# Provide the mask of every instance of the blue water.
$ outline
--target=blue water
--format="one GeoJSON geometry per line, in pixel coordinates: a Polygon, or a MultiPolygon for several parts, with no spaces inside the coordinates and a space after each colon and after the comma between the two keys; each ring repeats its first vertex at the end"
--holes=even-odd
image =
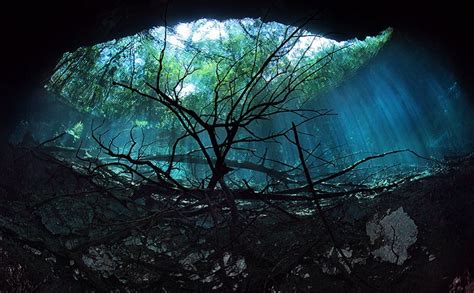
{"type": "MultiPolygon", "coordinates": [[[[441,159],[448,156],[465,154],[474,150],[474,105],[463,92],[449,64],[444,63],[442,56],[437,55],[421,45],[414,46],[414,44],[394,39],[374,59],[339,86],[315,98],[311,107],[332,109],[337,116],[321,118],[300,128],[303,132],[312,133],[314,137],[306,137],[304,141],[307,148],[318,143],[322,144],[320,153],[330,160],[351,154],[342,164],[371,154],[400,149],[410,149],[423,156],[441,159]]],[[[421,165],[424,161],[410,154],[403,154],[380,160],[380,164],[392,164],[421,165]]],[[[296,160],[296,153],[289,151],[290,160],[296,160]]],[[[281,119],[278,125],[283,126],[286,119],[281,119]]]]}
{"type": "MultiPolygon", "coordinates": [[[[313,98],[309,106],[319,109],[331,109],[336,115],[319,118],[299,128],[301,132],[310,134],[300,136],[304,147],[310,150],[320,144],[315,154],[326,160],[334,162],[319,169],[321,173],[334,171],[368,155],[399,149],[410,149],[423,156],[442,159],[446,156],[466,154],[474,150],[474,110],[473,99],[466,96],[449,64],[444,60],[442,55],[432,52],[421,44],[395,38],[387,44],[379,54],[337,87],[329,90],[313,98]]],[[[35,97],[32,106],[26,109],[21,123],[10,141],[19,142],[27,129],[32,132],[37,141],[43,141],[50,138],[80,121],[84,122],[83,146],[90,147],[95,143],[88,138],[92,121],[98,124],[103,119],[79,113],[63,105],[59,105],[46,97],[35,97]]],[[[254,145],[262,156],[266,149],[267,156],[282,160],[290,164],[299,163],[295,146],[284,144],[254,145]]],[[[115,143],[125,145],[129,139],[128,131],[137,117],[130,116],[119,120],[105,122],[103,130],[109,130],[110,137],[121,131],[126,131],[115,143]]],[[[402,154],[388,157],[369,164],[383,166],[389,165],[420,166],[430,163],[410,154],[402,154]]],[[[293,117],[285,116],[260,124],[262,133],[277,129],[288,128],[293,117]]],[[[145,133],[152,140],[160,136],[160,130],[145,129],[145,133]]],[[[165,142],[150,151],[165,153],[170,144],[165,142]]],[[[57,142],[65,145],[80,142],[64,137],[57,142]]],[[[250,159],[241,152],[233,152],[233,159],[250,159]]],[[[309,160],[312,166],[324,165],[323,161],[309,160]]],[[[189,143],[188,150],[197,148],[193,143],[189,143]]],[[[40,91],[38,95],[46,95],[40,91]]]]}

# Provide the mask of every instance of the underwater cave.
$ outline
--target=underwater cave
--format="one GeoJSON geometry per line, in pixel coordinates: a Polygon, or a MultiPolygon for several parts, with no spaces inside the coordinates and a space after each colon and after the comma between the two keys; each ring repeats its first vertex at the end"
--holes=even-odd
{"type": "MultiPolygon", "coordinates": [[[[0,292],[338,292],[474,292],[474,222],[471,216],[474,211],[474,100],[472,96],[472,59],[469,46],[460,49],[451,42],[462,35],[466,12],[460,7],[447,9],[423,5],[391,9],[364,4],[344,7],[288,1],[232,4],[213,1],[177,1],[126,2],[78,5],[76,12],[63,3],[37,7],[46,17],[25,27],[32,35],[49,30],[35,57],[19,48],[11,59],[17,70],[1,80],[7,102],[2,119],[0,198],[0,292]],[[450,21],[439,24],[439,16],[450,12],[450,21]]],[[[26,47],[24,37],[17,46],[26,47]]]]}

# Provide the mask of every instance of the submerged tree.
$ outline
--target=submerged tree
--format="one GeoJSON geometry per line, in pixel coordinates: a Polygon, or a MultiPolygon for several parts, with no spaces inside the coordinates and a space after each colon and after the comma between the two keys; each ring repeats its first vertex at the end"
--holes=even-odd
{"type": "MultiPolygon", "coordinates": [[[[268,170],[266,147],[255,148],[255,143],[272,141],[281,144],[281,139],[290,127],[269,133],[261,133],[262,123],[278,119],[295,119],[302,123],[318,116],[330,114],[326,109],[318,111],[306,106],[321,90],[335,85],[374,55],[390,37],[390,29],[377,36],[361,41],[336,42],[310,33],[301,28],[247,19],[221,22],[202,20],[189,24],[181,24],[172,29],[158,28],[130,37],[78,50],[64,55],[48,86],[58,99],[86,112],[115,119],[122,116],[136,117],[135,124],[157,129],[168,144],[145,154],[154,156],[156,160],[163,160],[163,155],[172,157],[164,172],[170,174],[174,169],[174,160],[190,159],[191,154],[195,155],[192,159],[209,165],[211,174],[206,185],[213,188],[222,176],[229,171],[228,167],[239,168],[245,166],[236,162],[226,167],[224,159],[242,160],[245,156],[249,167],[288,179],[288,174],[284,175],[268,170]],[[294,118],[288,117],[285,113],[297,114],[294,118]]],[[[285,166],[277,163],[278,168],[285,166]]]]}
{"type": "Polygon", "coordinates": [[[88,170],[103,186],[116,185],[135,190],[131,198],[145,197],[159,206],[146,206],[152,214],[145,217],[151,228],[157,220],[155,215],[169,214],[186,219],[198,215],[207,214],[211,217],[222,268],[226,258],[223,246],[233,245],[254,220],[245,217],[236,200],[259,200],[293,219],[299,217],[272,201],[279,200],[290,202],[315,202],[322,219],[326,223],[319,200],[359,193],[369,193],[392,186],[394,182],[376,186],[369,186],[353,182],[330,183],[337,178],[341,178],[365,162],[401,151],[394,151],[365,158],[334,172],[311,177],[320,165],[334,165],[334,163],[316,154],[319,144],[309,147],[301,144],[296,128],[316,118],[333,114],[330,110],[313,108],[310,103],[321,91],[336,85],[377,53],[390,37],[391,29],[362,41],[337,42],[312,34],[304,29],[310,18],[297,26],[288,26],[256,20],[245,19],[222,22],[202,20],[189,24],[181,24],[173,28],[158,28],[130,37],[78,50],[64,55],[47,87],[60,100],[85,112],[111,119],[133,116],[134,127],[125,131],[128,139],[124,141],[120,133],[111,135],[106,123],[93,126],[91,137],[100,146],[100,152],[93,156],[82,156],[88,170]],[[288,156],[274,149],[282,146],[294,148],[300,160],[290,161],[288,156]],[[230,234],[225,245],[218,241],[219,230],[224,225],[230,234]],[[279,119],[283,120],[282,127],[266,127],[279,119]],[[149,139],[150,133],[161,136],[149,139]],[[194,169],[197,163],[206,168],[194,169]],[[257,172],[266,176],[255,176],[257,172]]]}
{"type": "MultiPolygon", "coordinates": [[[[308,32],[304,28],[311,19],[306,20],[298,26],[287,26],[276,23],[266,23],[260,20],[245,19],[222,22],[203,20],[170,28],[166,27],[157,28],[126,38],[78,50],[64,55],[47,87],[58,99],[86,112],[112,119],[123,116],[136,117],[134,124],[158,129],[159,140],[168,142],[160,145],[154,140],[145,144],[146,131],[137,134],[135,127],[129,130],[129,141],[117,146],[118,134],[111,138],[106,136],[110,129],[98,134],[103,125],[93,128],[92,137],[107,154],[118,161],[100,166],[122,169],[129,173],[132,181],[137,178],[172,191],[184,192],[219,189],[230,208],[234,225],[239,220],[235,200],[235,190],[247,190],[247,194],[240,192],[239,197],[251,198],[256,192],[266,194],[269,199],[280,197],[290,199],[289,194],[305,192],[300,163],[290,162],[272,149],[282,146],[295,143],[289,135],[291,122],[301,125],[319,117],[333,114],[328,110],[317,110],[307,104],[322,90],[338,84],[346,75],[355,70],[374,55],[389,39],[392,30],[388,29],[376,37],[369,37],[364,41],[357,40],[338,42],[308,32]],[[286,120],[281,130],[265,126],[279,119],[286,120]],[[194,164],[206,164],[207,169],[190,172],[194,164]],[[241,168],[252,171],[249,176],[244,177],[241,168]],[[255,177],[253,172],[263,173],[267,178],[255,177]]],[[[304,149],[311,165],[332,165],[330,161],[314,154],[319,145],[311,149],[304,149]]],[[[323,188],[320,193],[329,193],[323,188]]]]}

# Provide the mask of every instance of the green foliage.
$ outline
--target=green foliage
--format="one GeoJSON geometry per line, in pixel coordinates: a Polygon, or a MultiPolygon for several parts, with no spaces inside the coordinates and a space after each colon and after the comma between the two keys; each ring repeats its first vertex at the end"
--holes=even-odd
{"type": "Polygon", "coordinates": [[[75,125],[70,128],[66,130],[66,133],[72,136],[73,136],[74,140],[75,141],[79,139],[80,139],[82,133],[84,128],[83,122],[81,121],[80,121],[75,124],[75,125]]]}
{"type": "Polygon", "coordinates": [[[134,122],[134,126],[142,127],[146,127],[150,124],[149,123],[147,120],[142,120],[136,119],[134,122]]]}
{"type": "MultiPolygon", "coordinates": [[[[64,54],[47,86],[56,98],[82,111],[105,117],[115,117],[127,115],[138,115],[157,122],[162,127],[171,124],[174,116],[161,106],[122,87],[113,85],[113,81],[127,84],[153,96],[152,86],[156,86],[160,54],[165,44],[163,66],[159,81],[161,89],[184,105],[205,116],[217,93],[221,97],[230,96],[220,101],[219,111],[223,117],[229,113],[225,110],[243,90],[253,74],[260,68],[267,58],[295,28],[274,22],[264,23],[257,19],[231,20],[220,22],[202,19],[192,23],[179,25],[168,29],[165,42],[165,31],[164,27],[154,28],[136,35],[88,47],[80,48],[74,52],[64,54]]],[[[374,56],[390,37],[391,28],[374,37],[367,37],[364,41],[354,40],[338,42],[318,36],[302,30],[282,48],[266,68],[261,81],[255,85],[242,103],[259,102],[265,95],[278,90],[278,86],[287,82],[291,73],[302,80],[300,100],[314,97],[323,90],[341,82],[347,74],[354,71],[374,56]],[[311,66],[316,69],[310,77],[300,73],[311,66]]]]}

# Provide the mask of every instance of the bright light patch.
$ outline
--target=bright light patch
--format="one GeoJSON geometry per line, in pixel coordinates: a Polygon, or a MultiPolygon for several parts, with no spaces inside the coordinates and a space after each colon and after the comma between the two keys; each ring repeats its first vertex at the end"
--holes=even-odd
{"type": "Polygon", "coordinates": [[[221,27],[214,27],[210,29],[208,33],[208,38],[213,40],[217,39],[226,33],[225,32],[221,27]]]}
{"type": "Polygon", "coordinates": [[[165,31],[164,27],[154,27],[149,30],[149,34],[156,40],[161,40],[163,39],[164,31],[165,31]]]}
{"type": "Polygon", "coordinates": [[[143,59],[141,58],[136,58],[134,62],[136,63],[134,64],[140,65],[144,65],[145,63],[143,59]]]}
{"type": "Polygon", "coordinates": [[[304,51],[306,51],[306,56],[314,55],[323,50],[334,47],[342,47],[344,44],[344,42],[339,42],[320,36],[309,35],[307,36],[303,36],[299,38],[290,52],[289,51],[288,58],[291,60],[297,58],[304,51]]]}
{"type": "Polygon", "coordinates": [[[176,26],[176,32],[179,37],[185,40],[186,40],[190,37],[192,32],[191,29],[190,24],[186,23],[182,23],[176,26]]]}
{"type": "Polygon", "coordinates": [[[180,48],[184,48],[184,44],[176,35],[172,35],[168,37],[168,42],[173,45],[180,48]]]}
{"type": "Polygon", "coordinates": [[[197,42],[203,40],[215,40],[221,38],[226,38],[228,35],[226,31],[225,30],[224,23],[213,20],[204,20],[203,24],[199,26],[198,27],[195,33],[193,34],[192,39],[193,42],[197,42]]]}
{"type": "MultiPolygon", "coordinates": [[[[168,31],[167,41],[172,45],[179,48],[186,48],[185,42],[189,40],[193,42],[197,42],[222,39],[227,39],[231,30],[239,27],[239,23],[244,26],[252,27],[255,23],[255,19],[231,20],[222,22],[215,20],[202,19],[197,21],[189,23],[181,23],[175,26],[172,30],[168,31]]],[[[339,42],[320,36],[316,36],[305,31],[308,35],[300,37],[289,54],[289,59],[293,59],[291,55],[296,55],[303,50],[309,49],[308,54],[316,53],[330,46],[341,46],[345,42],[339,42]]],[[[275,23],[267,23],[269,31],[275,31],[275,37],[281,42],[285,37],[278,35],[278,31],[283,29],[281,24],[275,23]]],[[[151,35],[158,40],[164,38],[164,27],[157,27],[150,30],[151,35]]]]}
{"type": "Polygon", "coordinates": [[[189,95],[194,92],[195,92],[196,88],[194,84],[186,84],[180,89],[179,94],[179,98],[183,98],[189,95]]]}

